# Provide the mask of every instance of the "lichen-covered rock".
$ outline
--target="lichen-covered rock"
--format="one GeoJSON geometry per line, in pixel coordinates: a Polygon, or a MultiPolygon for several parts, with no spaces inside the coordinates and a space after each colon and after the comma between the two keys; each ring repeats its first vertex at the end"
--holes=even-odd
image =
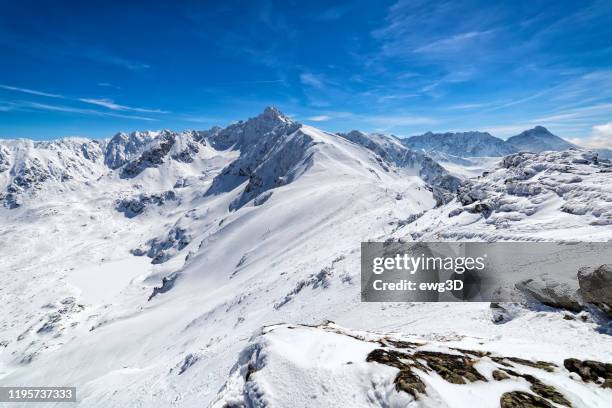
{"type": "Polygon", "coordinates": [[[612,364],[591,360],[582,361],[575,358],[571,358],[564,360],[564,367],[569,371],[578,374],[584,382],[589,382],[598,383],[604,388],[612,388],[612,364]]]}

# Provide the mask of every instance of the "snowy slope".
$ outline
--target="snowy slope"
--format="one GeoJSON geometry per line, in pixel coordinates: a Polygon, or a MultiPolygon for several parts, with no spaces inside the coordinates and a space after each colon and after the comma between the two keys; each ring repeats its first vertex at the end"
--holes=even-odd
{"type": "MultiPolygon", "coordinates": [[[[266,349],[270,363],[253,375],[268,400],[284,407],[289,397],[295,406],[327,406],[333,401],[351,406],[385,406],[392,401],[410,401],[410,395],[392,390],[397,369],[363,361],[376,345],[325,329],[285,328],[271,338],[262,327],[279,323],[317,325],[326,318],[338,322],[351,336],[361,330],[444,344],[557,363],[566,357],[612,362],[610,337],[597,331],[596,321],[567,321],[559,311],[519,309],[516,318],[503,325],[492,324],[489,304],[361,304],[358,273],[360,241],[448,233],[451,240],[462,236],[469,215],[485,239],[497,237],[481,214],[464,213],[448,219],[449,212],[463,205],[454,200],[436,208],[440,195],[452,196],[465,188],[432,159],[402,146],[389,136],[357,134],[336,135],[294,122],[270,107],[259,116],[227,127],[195,132],[133,134],[102,142],[81,141],[75,146],[98,146],[96,159],[74,147],[73,179],[63,179],[51,170],[69,171],[56,152],[23,142],[0,142],[11,169],[0,173],[6,190],[20,173],[12,170],[38,157],[40,174],[51,175],[18,192],[19,206],[0,208],[0,266],[5,284],[0,289],[0,375],[3,385],[39,384],[76,386],[80,407],[184,407],[207,406],[244,396],[241,368],[257,349],[266,349]],[[369,393],[369,374],[381,387],[369,393]],[[355,366],[341,368],[349,357],[355,366]],[[338,356],[326,350],[340,350],[338,356]]],[[[578,223],[584,228],[578,236],[605,241],[612,238],[608,226],[591,222],[608,217],[595,206],[582,214],[566,214],[551,204],[539,210],[541,225],[548,216],[549,228],[527,229],[528,220],[509,225],[505,233],[519,239],[539,239],[546,231],[557,239],[570,235],[569,228],[578,223]]],[[[602,196],[597,205],[609,204],[604,166],[569,151],[568,156],[528,157],[533,162],[572,167],[584,181],[571,184],[602,196]]],[[[573,387],[566,397],[579,406],[605,406],[608,396],[594,386],[575,384],[559,374],[546,379],[561,388],[573,387]],[[584,404],[571,398],[584,394],[584,404]]],[[[436,395],[461,392],[432,375],[426,379],[436,395]]],[[[507,168],[483,182],[490,196],[504,195],[496,188],[507,168]]],[[[491,398],[516,383],[519,389],[529,389],[523,378],[491,390],[491,398]]]]}
{"type": "Polygon", "coordinates": [[[402,407],[472,407],[477,397],[477,407],[498,407],[529,406],[525,404],[510,405],[511,401],[533,400],[540,403],[539,407],[551,407],[553,402],[563,406],[586,407],[605,407],[612,403],[612,393],[595,383],[576,381],[576,375],[566,368],[563,353],[553,353],[536,345],[527,352],[522,345],[499,341],[489,342],[483,347],[481,339],[467,337],[428,339],[391,333],[348,330],[331,322],[315,326],[275,325],[265,327],[240,354],[239,358],[213,407],[242,406],[316,407],[363,406],[402,407]]]}

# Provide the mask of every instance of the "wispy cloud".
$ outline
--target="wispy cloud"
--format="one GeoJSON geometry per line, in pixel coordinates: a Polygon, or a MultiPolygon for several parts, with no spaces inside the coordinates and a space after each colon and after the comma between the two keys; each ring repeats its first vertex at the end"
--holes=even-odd
{"type": "Polygon", "coordinates": [[[308,72],[304,72],[300,74],[300,80],[302,84],[306,85],[311,86],[318,89],[323,89],[325,86],[325,81],[322,76],[318,75],[308,72]]]}
{"type": "Polygon", "coordinates": [[[77,99],[81,102],[95,105],[118,111],[129,111],[145,113],[163,113],[161,114],[169,113],[168,111],[157,109],[152,109],[133,107],[118,104],[113,101],[109,99],[100,99],[82,98],[77,99]]]}
{"type": "Polygon", "coordinates": [[[457,52],[463,50],[463,49],[472,45],[473,41],[491,34],[494,30],[488,30],[486,31],[473,31],[452,35],[448,37],[439,39],[419,46],[413,49],[413,52],[418,53],[442,53],[457,52]]]}
{"type": "Polygon", "coordinates": [[[317,116],[312,116],[307,118],[307,120],[315,122],[320,122],[327,121],[331,119],[331,116],[327,115],[315,115],[317,116]]]}
{"type": "Polygon", "coordinates": [[[107,50],[96,48],[90,48],[86,46],[78,46],[78,54],[73,54],[76,56],[81,56],[92,61],[115,66],[133,71],[141,71],[151,68],[149,64],[119,56],[107,50]]]}
{"type": "Polygon", "coordinates": [[[335,21],[340,19],[350,12],[354,6],[349,4],[339,5],[331,7],[313,16],[313,20],[317,21],[326,22],[335,21]]]}
{"type": "Polygon", "coordinates": [[[50,93],[24,88],[17,87],[5,85],[0,85],[0,88],[3,89],[18,92],[39,96],[64,99],[64,96],[62,95],[50,93]]]}
{"type": "MultiPolygon", "coordinates": [[[[113,100],[107,99],[85,98],[71,98],[63,95],[50,93],[26,88],[17,87],[6,85],[0,85],[0,89],[3,89],[26,94],[77,102],[98,106],[115,111],[121,111],[145,113],[162,114],[170,113],[169,111],[158,109],[153,109],[127,106],[115,103],[113,100]]],[[[62,111],[67,112],[90,114],[95,111],[86,109],[74,108],[66,106],[60,106],[40,104],[29,102],[31,107],[44,107],[48,110],[62,111]]],[[[138,118],[144,120],[154,120],[154,119],[135,116],[113,115],[100,112],[100,115],[113,116],[117,117],[138,118]]]]}
{"type": "Polygon", "coordinates": [[[108,88],[117,89],[117,90],[121,89],[121,87],[113,84],[112,83],[104,82],[100,82],[96,84],[99,85],[97,86],[108,88]]]}
{"type": "Polygon", "coordinates": [[[462,104],[451,105],[446,109],[453,110],[468,110],[484,108],[492,105],[492,103],[466,103],[462,104]]]}
{"type": "Polygon", "coordinates": [[[90,109],[85,109],[62,105],[54,105],[32,102],[17,102],[13,103],[14,109],[24,110],[28,110],[32,109],[35,110],[59,112],[72,113],[95,116],[106,117],[111,117],[147,121],[157,121],[157,119],[148,117],[129,115],[111,112],[106,112],[90,109]]]}

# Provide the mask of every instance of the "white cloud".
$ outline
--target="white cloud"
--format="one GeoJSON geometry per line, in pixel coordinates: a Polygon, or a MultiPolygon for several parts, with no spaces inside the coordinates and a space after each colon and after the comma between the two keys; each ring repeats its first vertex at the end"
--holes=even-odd
{"type": "Polygon", "coordinates": [[[598,125],[592,127],[592,132],[589,136],[582,138],[575,138],[569,139],[569,141],[580,146],[588,148],[597,149],[612,149],[612,122],[598,125]]]}

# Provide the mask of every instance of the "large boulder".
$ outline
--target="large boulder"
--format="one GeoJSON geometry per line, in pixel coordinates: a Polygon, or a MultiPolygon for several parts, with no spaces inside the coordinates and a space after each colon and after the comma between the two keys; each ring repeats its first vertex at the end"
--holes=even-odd
{"type": "Polygon", "coordinates": [[[535,279],[526,279],[516,284],[516,288],[541,303],[548,306],[556,308],[569,310],[575,312],[580,312],[582,308],[579,297],[576,292],[576,288],[572,287],[569,282],[560,282],[545,276],[541,276],[535,279]]]}
{"type": "Polygon", "coordinates": [[[612,318],[612,264],[605,264],[598,267],[588,267],[580,268],[578,273],[579,293],[585,302],[594,304],[611,318],[612,318]]]}

